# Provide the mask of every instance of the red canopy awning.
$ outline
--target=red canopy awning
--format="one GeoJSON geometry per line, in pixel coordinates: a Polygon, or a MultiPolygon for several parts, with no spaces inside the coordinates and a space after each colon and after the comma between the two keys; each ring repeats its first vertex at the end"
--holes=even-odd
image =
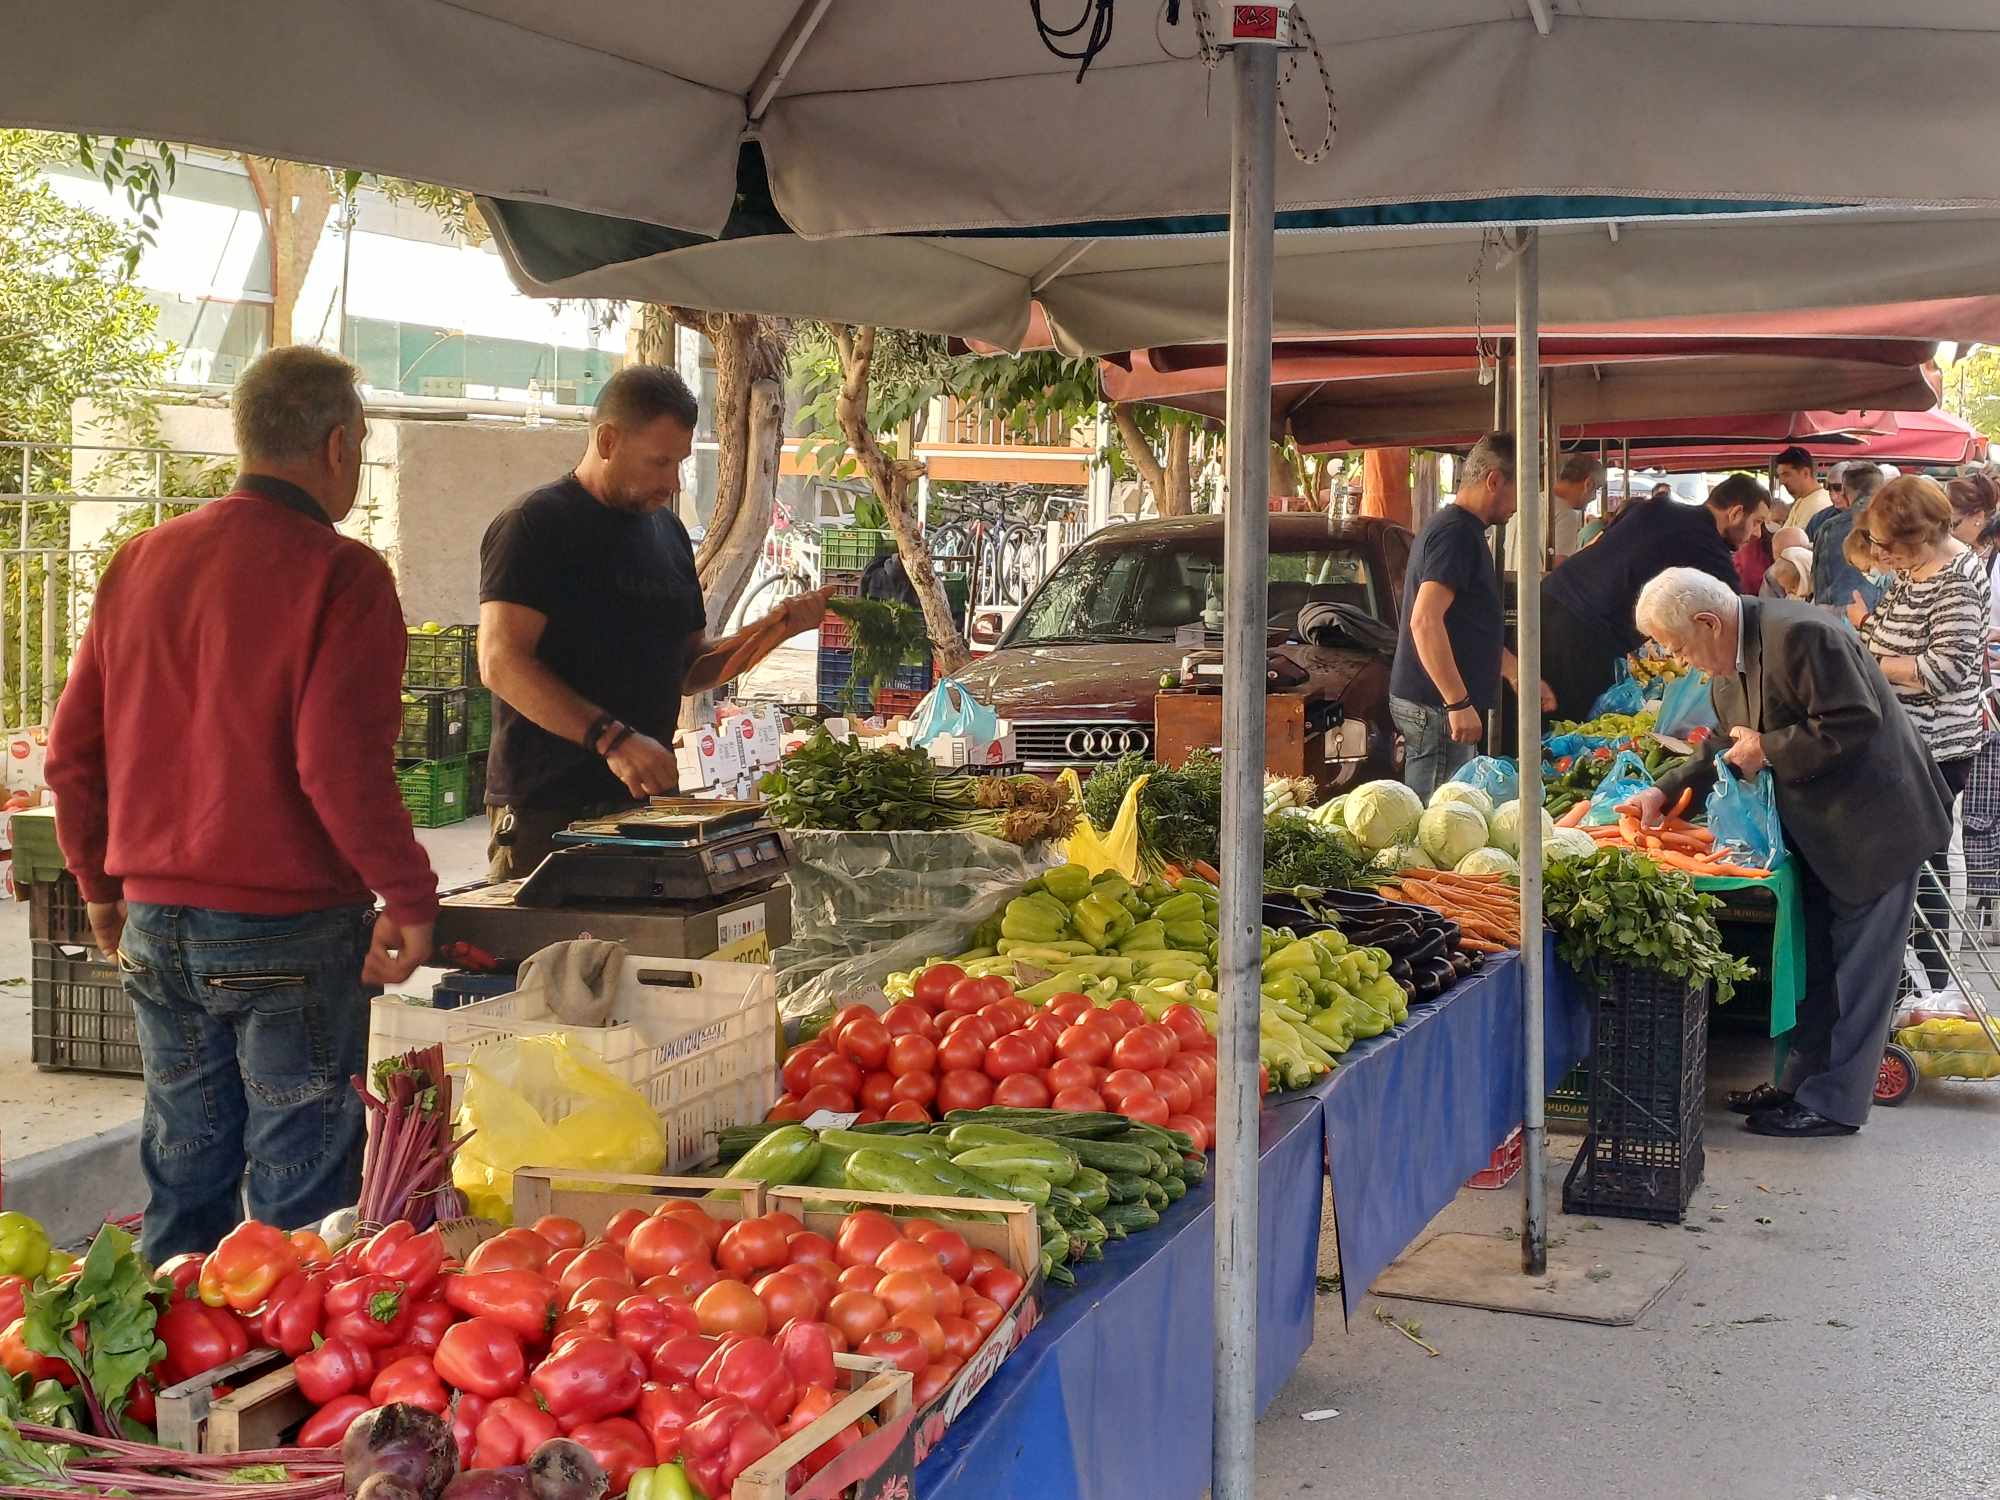
{"type": "MultiPolygon", "coordinates": [[[[1814,413],[1812,417],[1830,419],[1828,429],[1801,442],[1820,466],[1857,458],[1904,467],[1954,467],[1986,460],[1988,440],[1967,423],[1936,409],[1919,413],[1814,413]]],[[[1683,472],[1765,467],[1778,451],[1767,441],[1718,442],[1635,446],[1631,454],[1633,467],[1683,472]]],[[[1741,433],[1741,439],[1753,439],[1757,434],[1741,433]]]]}

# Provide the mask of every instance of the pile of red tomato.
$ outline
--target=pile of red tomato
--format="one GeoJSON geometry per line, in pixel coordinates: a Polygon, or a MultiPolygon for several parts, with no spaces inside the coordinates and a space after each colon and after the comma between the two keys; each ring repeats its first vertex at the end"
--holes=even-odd
{"type": "Polygon", "coordinates": [[[861,1003],[843,1008],[820,1036],[790,1052],[782,1068],[785,1092],[766,1118],[801,1121],[816,1112],[859,1113],[858,1123],[887,1120],[930,1121],[953,1111],[999,1107],[1119,1113],[1135,1120],[1185,1132],[1205,1151],[1215,1133],[1215,1044],[1194,1005],[1172,1005],[1153,1023],[1135,1001],[1123,997],[1100,1007],[1083,994],[1059,994],[1038,1010],[1018,998],[1006,979],[968,976],[954,964],[937,964],[917,976],[912,998],[880,1013],[861,1003]]]}

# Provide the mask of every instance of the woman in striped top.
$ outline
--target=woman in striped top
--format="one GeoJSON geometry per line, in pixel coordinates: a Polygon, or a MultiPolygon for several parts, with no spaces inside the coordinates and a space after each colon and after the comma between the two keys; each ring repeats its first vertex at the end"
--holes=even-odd
{"type": "MultiPolygon", "coordinates": [[[[1864,616],[1858,594],[1848,612],[1956,796],[1963,789],[1985,737],[1981,702],[1984,650],[1990,615],[1990,591],[1985,567],[1976,553],[1951,534],[1953,511],[1943,489],[1926,477],[1905,475],[1885,485],[1872,497],[1850,535],[1865,536],[1875,567],[1891,572],[1895,580],[1873,613],[1864,616]]],[[[1950,982],[1942,945],[1948,926],[1946,850],[1940,850],[1929,862],[1929,872],[1920,882],[1920,906],[1938,936],[1920,933],[1916,943],[1934,991],[1950,982]]]]}

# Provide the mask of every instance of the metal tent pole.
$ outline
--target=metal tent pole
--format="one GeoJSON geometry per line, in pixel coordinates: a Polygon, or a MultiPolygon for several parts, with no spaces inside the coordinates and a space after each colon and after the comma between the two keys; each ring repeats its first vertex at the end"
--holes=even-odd
{"type": "Polygon", "coordinates": [[[1214,1500],[1254,1500],[1257,1330],[1259,1041],[1263,862],[1263,803],[1270,401],[1273,297],[1277,48],[1249,45],[1235,47],[1230,220],[1227,421],[1229,483],[1226,521],[1220,928],[1220,1030],[1215,1222],[1215,1397],[1212,1464],[1214,1500]]]}
{"type": "MultiPolygon", "coordinates": [[[[1540,547],[1523,544],[1519,560],[1517,621],[1519,794],[1521,801],[1519,862],[1521,908],[1524,1063],[1524,1217],[1521,1237],[1523,1273],[1538,1276],[1546,1272],[1544,1013],[1545,947],[1542,939],[1541,718],[1539,703],[1542,653],[1539,596],[1542,561],[1540,547]]],[[[1538,230],[1528,228],[1516,257],[1516,399],[1517,491],[1520,501],[1520,527],[1524,540],[1543,536],[1544,511],[1538,292],[1538,230]]]]}

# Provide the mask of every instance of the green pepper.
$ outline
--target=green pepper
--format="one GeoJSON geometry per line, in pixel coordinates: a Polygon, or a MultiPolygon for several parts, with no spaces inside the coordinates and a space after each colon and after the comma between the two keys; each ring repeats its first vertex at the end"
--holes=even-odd
{"type": "Polygon", "coordinates": [[[1170,947],[1193,951],[1205,951],[1213,937],[1212,929],[1198,918],[1188,918],[1169,922],[1166,927],[1167,940],[1170,947]]]}
{"type": "Polygon", "coordinates": [[[38,1221],[19,1211],[0,1212],[0,1274],[18,1276],[31,1280],[42,1274],[47,1266],[51,1248],[50,1238],[38,1221]]]}
{"type": "Polygon", "coordinates": [[[1122,876],[1113,871],[1105,871],[1094,878],[1092,882],[1092,894],[1102,895],[1114,902],[1121,902],[1134,893],[1129,882],[1122,876]]]}
{"type": "Polygon", "coordinates": [[[1165,924],[1157,919],[1150,918],[1138,921],[1119,943],[1120,953],[1132,953],[1161,948],[1165,945],[1165,924]]]}
{"type": "Polygon", "coordinates": [[[1131,930],[1134,924],[1131,915],[1112,899],[1099,892],[1094,892],[1074,907],[1073,920],[1078,936],[1102,950],[1109,947],[1131,930]]]}
{"type": "Polygon", "coordinates": [[[1177,891],[1181,893],[1193,893],[1206,898],[1219,898],[1219,889],[1211,883],[1199,877],[1189,875],[1183,877],[1177,884],[1177,891]]]}
{"type": "Polygon", "coordinates": [[[1066,906],[1073,905],[1090,894],[1092,889],[1092,878],[1089,871],[1082,866],[1065,864],[1044,872],[1041,878],[1043,890],[1066,906]]]}
{"type": "Polygon", "coordinates": [[[625,1492],[627,1500],[702,1500],[700,1493],[696,1490],[679,1463],[675,1462],[638,1470],[631,1475],[625,1492]]]}
{"type": "Polygon", "coordinates": [[[1156,906],[1153,910],[1153,918],[1165,923],[1186,918],[1199,917],[1202,907],[1200,895],[1190,892],[1183,892],[1156,906]]]}
{"type": "Polygon", "coordinates": [[[1050,897],[1038,894],[1016,898],[1009,902],[1003,914],[1001,928],[1004,937],[1018,941],[1044,943],[1060,940],[1065,936],[1068,926],[1068,913],[1050,897]]]}

